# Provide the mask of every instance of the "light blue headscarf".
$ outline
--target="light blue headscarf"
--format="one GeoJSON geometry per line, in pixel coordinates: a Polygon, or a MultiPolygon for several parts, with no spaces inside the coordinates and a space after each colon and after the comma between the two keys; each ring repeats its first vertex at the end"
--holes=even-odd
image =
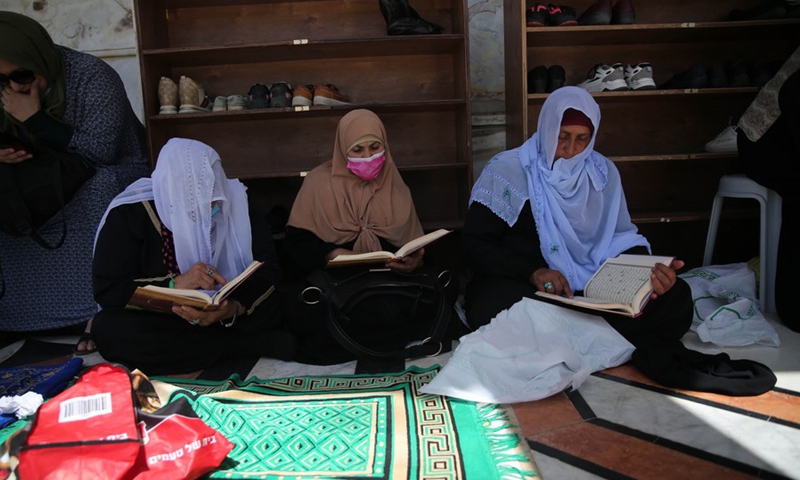
{"type": "Polygon", "coordinates": [[[588,92],[578,87],[563,87],[553,92],[544,103],[538,121],[537,132],[519,148],[501,153],[489,162],[473,188],[470,203],[476,201],[488,207],[510,226],[514,225],[526,201],[530,199],[542,253],[550,268],[559,271],[567,278],[573,291],[582,290],[590,277],[607,258],[614,257],[635,246],[650,247],[646,239],[639,234],[629,215],[618,171],[611,161],[593,150],[601,116],[599,106],[588,92]],[[590,119],[594,127],[591,141],[584,151],[570,159],[555,158],[562,116],[570,108],[581,111],[590,119]]]}

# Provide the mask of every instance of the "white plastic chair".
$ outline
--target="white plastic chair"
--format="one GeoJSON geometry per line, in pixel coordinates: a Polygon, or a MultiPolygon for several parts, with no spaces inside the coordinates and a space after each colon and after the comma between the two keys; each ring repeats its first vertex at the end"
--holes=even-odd
{"type": "Polygon", "coordinates": [[[717,231],[723,203],[725,197],[738,198],[749,198],[757,200],[760,205],[760,273],[759,303],[763,312],[772,313],[776,312],[775,303],[775,276],[777,264],[777,254],[781,223],[781,209],[782,199],[776,192],[761,185],[744,175],[724,175],[720,180],[718,190],[713,202],[709,227],[704,254],[703,265],[709,265],[711,261],[715,244],[717,231]]]}

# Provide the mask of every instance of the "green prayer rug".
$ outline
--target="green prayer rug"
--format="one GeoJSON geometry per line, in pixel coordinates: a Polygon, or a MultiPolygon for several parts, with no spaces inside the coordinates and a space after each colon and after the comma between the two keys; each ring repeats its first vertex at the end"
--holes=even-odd
{"type": "Polygon", "coordinates": [[[439,370],[439,366],[425,369],[413,367],[395,374],[370,375],[309,376],[267,380],[252,377],[244,381],[235,375],[221,382],[169,378],[154,382],[162,393],[168,391],[168,403],[186,397],[200,417],[236,445],[227,460],[210,478],[310,479],[327,478],[412,479],[538,479],[538,473],[527,446],[504,407],[419,393],[419,388],[430,381],[439,370]]]}

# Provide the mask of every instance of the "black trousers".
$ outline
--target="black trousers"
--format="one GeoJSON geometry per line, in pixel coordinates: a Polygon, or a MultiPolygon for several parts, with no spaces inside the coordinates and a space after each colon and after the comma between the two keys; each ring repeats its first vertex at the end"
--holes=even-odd
{"type": "Polygon", "coordinates": [[[777,269],[775,283],[775,297],[777,313],[783,324],[795,331],[800,331],[800,314],[792,307],[793,297],[800,287],[800,248],[800,224],[797,220],[797,213],[800,208],[800,194],[797,189],[800,184],[800,70],[787,78],[779,93],[778,102],[782,114],[757,142],[751,142],[740,129],[737,139],[741,167],[748,176],[760,184],[777,192],[782,198],[782,222],[778,248],[777,269]]]}
{"type": "MultiPolygon", "coordinates": [[[[576,308],[575,310],[601,316],[617,331],[638,348],[647,345],[652,345],[680,339],[690,328],[692,319],[692,303],[691,290],[685,281],[678,279],[677,283],[664,295],[650,301],[640,316],[635,319],[616,314],[576,308]]],[[[536,288],[528,282],[506,278],[474,278],[467,287],[465,298],[467,320],[474,329],[487,324],[501,311],[507,309],[525,297],[541,301],[547,301],[535,295],[536,288]]]]}
{"type": "Polygon", "coordinates": [[[225,357],[248,357],[263,356],[289,360],[294,357],[295,345],[294,337],[282,328],[279,303],[276,298],[268,305],[261,304],[252,315],[240,317],[230,329],[217,324],[207,327],[195,326],[175,315],[125,309],[103,310],[96,315],[92,324],[92,336],[101,355],[108,361],[121,363],[132,369],[137,368],[149,375],[187,373],[207,368],[225,357]]]}

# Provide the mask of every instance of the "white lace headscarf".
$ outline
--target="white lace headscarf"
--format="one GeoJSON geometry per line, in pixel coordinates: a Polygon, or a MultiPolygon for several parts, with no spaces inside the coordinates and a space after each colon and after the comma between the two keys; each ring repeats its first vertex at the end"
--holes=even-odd
{"type": "Polygon", "coordinates": [[[112,201],[98,228],[98,232],[102,229],[108,212],[119,205],[152,200],[163,224],[172,232],[177,262],[181,272],[186,272],[196,261],[213,265],[225,279],[233,279],[253,261],[251,232],[246,188],[238,179],[228,179],[223,171],[220,157],[214,149],[198,141],[173,137],[162,149],[151,178],[138,179],[112,201]],[[221,210],[212,220],[211,214],[212,202],[219,202],[221,210]]]}

